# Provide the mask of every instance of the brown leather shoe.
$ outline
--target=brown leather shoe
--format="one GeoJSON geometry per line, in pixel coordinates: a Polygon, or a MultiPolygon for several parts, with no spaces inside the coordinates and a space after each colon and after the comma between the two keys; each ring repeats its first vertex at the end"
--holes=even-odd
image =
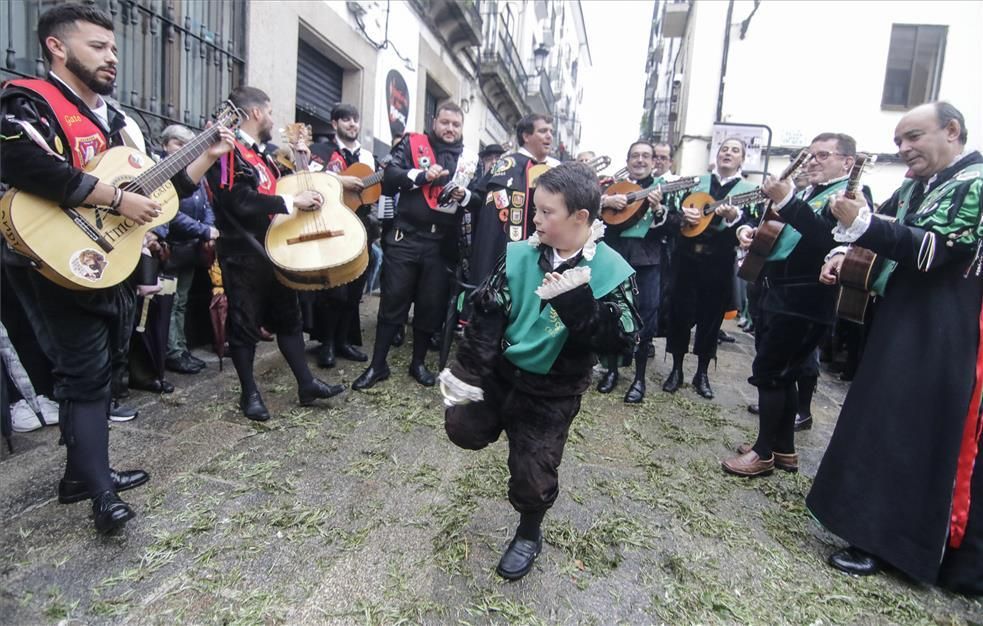
{"type": "MultiPolygon", "coordinates": [[[[791,473],[798,472],[798,457],[797,453],[784,454],[782,453],[774,453],[774,467],[791,473]]],[[[752,451],[752,444],[746,443],[742,443],[736,448],[736,452],[740,455],[744,455],[752,451]]]]}
{"type": "Polygon", "coordinates": [[[745,454],[723,461],[721,464],[724,471],[730,474],[743,477],[768,476],[773,472],[775,465],[775,461],[774,456],[765,460],[760,459],[757,453],[752,450],[745,454]]]}
{"type": "Polygon", "coordinates": [[[787,454],[774,452],[774,464],[776,468],[787,472],[794,473],[798,472],[798,457],[797,453],[789,453],[787,454]]]}

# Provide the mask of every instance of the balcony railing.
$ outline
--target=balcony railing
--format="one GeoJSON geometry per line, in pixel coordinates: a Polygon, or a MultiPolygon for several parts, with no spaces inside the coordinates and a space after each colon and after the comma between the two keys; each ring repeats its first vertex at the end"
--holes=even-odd
{"type": "Polygon", "coordinates": [[[555,98],[550,79],[545,70],[540,70],[538,74],[528,76],[526,101],[535,112],[543,113],[552,115],[556,106],[555,98]]]}
{"type": "Polygon", "coordinates": [[[515,21],[507,4],[501,11],[498,4],[489,2],[482,5],[486,7],[482,15],[483,33],[479,59],[479,73],[482,89],[496,114],[504,124],[511,125],[529,110],[526,98],[529,78],[511,33],[515,21]]]}
{"type": "Polygon", "coordinates": [[[520,93],[523,93],[528,77],[520,56],[509,29],[511,25],[506,19],[506,14],[498,11],[493,4],[483,16],[484,31],[483,36],[484,45],[481,52],[482,62],[498,62],[503,64],[506,71],[516,84],[520,93]]]}

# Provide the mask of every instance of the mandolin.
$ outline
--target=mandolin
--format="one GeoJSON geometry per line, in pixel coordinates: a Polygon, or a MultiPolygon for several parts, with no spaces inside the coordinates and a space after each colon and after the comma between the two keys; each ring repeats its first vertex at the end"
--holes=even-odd
{"type": "Polygon", "coordinates": [[[661,188],[664,200],[671,194],[693,188],[699,184],[700,177],[684,177],[673,181],[654,184],[645,188],[626,180],[616,182],[605,189],[604,195],[612,195],[623,194],[627,196],[627,204],[625,208],[619,211],[612,208],[602,208],[601,213],[602,219],[607,225],[629,227],[635,224],[644,214],[641,210],[649,193],[657,188],[661,188]]]}
{"type": "MultiPolygon", "coordinates": [[[[363,273],[368,263],[367,234],[360,220],[343,202],[343,190],[339,177],[329,172],[309,172],[309,162],[306,154],[294,150],[295,173],[277,180],[277,193],[292,195],[311,190],[318,192],[323,198],[322,207],[313,211],[300,211],[291,209],[291,213],[275,215],[266,234],[265,246],[270,259],[277,269],[277,278],[285,285],[298,290],[314,290],[330,288],[351,282],[363,273]]],[[[311,130],[306,124],[291,124],[283,131],[289,144],[295,145],[301,142],[309,143],[311,130]]]]}
{"type": "Polygon", "coordinates": [[[0,200],[0,228],[13,249],[30,258],[35,269],[57,285],[74,290],[90,290],[106,288],[120,283],[132,274],[140,259],[145,233],[172,220],[179,210],[179,197],[170,179],[206,151],[217,139],[220,127],[237,128],[242,113],[226,101],[215,114],[215,124],[198,135],[180,150],[158,162],[139,150],[124,146],[111,148],[99,154],[86,164],[84,170],[104,183],[154,199],[161,207],[161,214],[148,223],[138,224],[105,206],[61,207],[54,201],[12,188],[0,200]]]}

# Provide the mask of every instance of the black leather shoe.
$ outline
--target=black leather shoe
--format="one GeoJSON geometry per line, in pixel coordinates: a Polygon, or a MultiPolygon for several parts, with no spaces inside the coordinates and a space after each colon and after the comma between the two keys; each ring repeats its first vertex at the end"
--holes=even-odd
{"type": "Polygon", "coordinates": [[[316,361],[318,367],[323,368],[333,368],[336,364],[335,349],[332,341],[327,341],[329,342],[321,345],[318,351],[316,361]]]}
{"type": "Polygon", "coordinates": [[[655,348],[654,341],[650,341],[648,345],[647,354],[647,358],[654,358],[654,357],[656,353],[655,348]]]}
{"type": "Polygon", "coordinates": [[[875,574],[881,571],[882,565],[880,559],[858,548],[851,546],[835,552],[828,557],[828,562],[832,567],[849,574],[859,576],[866,576],[875,574]]]}
{"type": "Polygon", "coordinates": [[[126,522],[136,516],[135,512],[112,491],[105,491],[94,498],[92,503],[94,523],[97,531],[103,534],[109,534],[123,528],[126,522]]]}
{"type": "Polygon", "coordinates": [[[639,379],[635,379],[632,383],[625,395],[624,400],[625,403],[641,403],[644,398],[646,389],[644,380],[639,379]]]}
{"type": "Polygon", "coordinates": [[[601,393],[611,393],[618,383],[619,377],[618,371],[616,370],[607,370],[602,376],[597,386],[597,390],[601,393]]]}
{"type": "Polygon", "coordinates": [[[665,381],[662,387],[663,392],[674,393],[681,387],[683,379],[682,369],[673,369],[665,381]]]}
{"type": "Polygon", "coordinates": [[[155,379],[144,381],[135,380],[131,379],[129,383],[129,387],[134,389],[146,391],[159,394],[162,393],[166,394],[174,391],[174,385],[167,381],[160,379],[155,379]]]}
{"type": "Polygon", "coordinates": [[[709,381],[707,373],[698,371],[693,378],[692,383],[697,393],[701,396],[707,399],[713,399],[714,395],[709,383],[709,381]]]}
{"type": "Polygon", "coordinates": [[[405,326],[400,326],[390,342],[393,347],[400,347],[404,343],[405,339],[405,326]]]}
{"type": "Polygon", "coordinates": [[[799,414],[796,414],[794,425],[794,431],[799,431],[808,430],[812,428],[813,423],[813,419],[811,415],[804,416],[799,414]]]}
{"type": "Polygon", "coordinates": [[[354,346],[350,344],[342,344],[336,347],[336,355],[349,361],[362,362],[368,361],[368,356],[359,350],[354,346]]]}
{"type": "Polygon", "coordinates": [[[496,572],[502,577],[509,580],[518,580],[527,574],[531,569],[542,548],[542,537],[535,541],[521,537],[517,535],[513,539],[497,565],[496,572]]]}
{"type": "Polygon", "coordinates": [[[325,399],[333,397],[343,392],[346,387],[342,384],[330,384],[315,378],[308,384],[298,390],[299,404],[302,406],[312,406],[317,399],[325,399]]]}
{"type": "Polygon", "coordinates": [[[759,415],[759,405],[757,404],[751,404],[747,405],[747,411],[752,414],[755,415],[759,415]]]}
{"type": "Polygon", "coordinates": [[[265,405],[259,391],[255,391],[250,393],[241,395],[239,406],[245,416],[250,419],[256,421],[266,421],[270,419],[270,414],[265,405]]]}
{"type": "Polygon", "coordinates": [[[721,329],[718,334],[718,343],[735,343],[736,339],[721,329]]]}
{"type": "Polygon", "coordinates": [[[352,383],[352,389],[357,390],[367,389],[372,387],[376,384],[389,378],[390,374],[390,370],[388,366],[378,369],[378,370],[370,366],[352,383]]]}
{"type": "Polygon", "coordinates": [[[189,352],[187,350],[181,354],[185,358],[191,363],[204,369],[207,365],[205,361],[196,357],[189,352]]]}
{"type": "MultiPolygon", "coordinates": [[[[68,480],[63,478],[59,483],[58,490],[58,501],[62,504],[69,504],[92,498],[84,482],[80,481],[68,480]]],[[[144,484],[149,481],[149,474],[141,470],[125,471],[119,471],[111,470],[110,472],[115,491],[119,492],[135,488],[144,484]]]]}
{"type": "Polygon", "coordinates": [[[420,384],[427,387],[435,386],[436,381],[436,377],[431,371],[427,369],[424,363],[419,363],[409,365],[409,374],[420,384]]]}
{"type": "Polygon", "coordinates": [[[182,374],[198,374],[204,367],[204,365],[197,365],[183,355],[181,357],[175,358],[170,357],[165,360],[165,368],[170,371],[182,374]]]}

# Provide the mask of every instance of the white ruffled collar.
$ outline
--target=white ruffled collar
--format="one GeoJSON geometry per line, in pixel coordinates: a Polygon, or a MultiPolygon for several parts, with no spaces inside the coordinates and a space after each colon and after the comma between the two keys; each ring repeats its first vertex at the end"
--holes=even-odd
{"type": "MultiPolygon", "coordinates": [[[[591,225],[591,230],[587,240],[582,249],[582,253],[585,260],[589,261],[593,259],[596,253],[597,245],[597,241],[603,237],[606,228],[604,223],[600,218],[596,218],[591,225]]],[[[528,244],[538,248],[541,244],[538,232],[534,232],[527,240],[528,244]]]]}

